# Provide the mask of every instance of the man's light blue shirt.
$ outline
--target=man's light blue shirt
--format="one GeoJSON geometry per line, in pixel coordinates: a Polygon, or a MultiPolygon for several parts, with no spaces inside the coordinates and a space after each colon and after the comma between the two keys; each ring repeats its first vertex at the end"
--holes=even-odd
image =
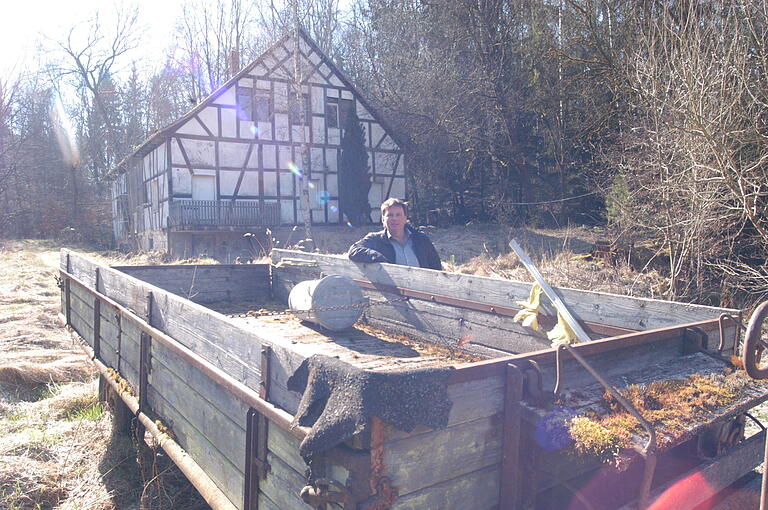
{"type": "Polygon", "coordinates": [[[412,237],[406,227],[405,232],[406,239],[404,244],[402,244],[392,237],[387,230],[387,238],[394,249],[396,258],[396,264],[417,267],[421,266],[413,248],[412,237]]]}

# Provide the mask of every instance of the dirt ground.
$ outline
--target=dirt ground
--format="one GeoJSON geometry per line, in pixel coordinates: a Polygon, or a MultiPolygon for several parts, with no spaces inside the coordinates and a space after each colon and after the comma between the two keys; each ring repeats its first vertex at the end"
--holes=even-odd
{"type": "MultiPolygon", "coordinates": [[[[153,465],[138,464],[134,440],[113,433],[111,415],[98,401],[96,375],[83,352],[58,321],[60,299],[56,281],[60,244],[52,241],[0,241],[0,438],[0,510],[64,510],[204,509],[209,508],[175,467],[160,454],[153,465]]],[[[470,226],[428,230],[448,270],[527,281],[533,281],[506,244],[513,237],[528,251],[550,284],[645,297],[664,297],[665,281],[657,272],[635,273],[621,254],[610,263],[589,255],[603,232],[583,229],[568,229],[555,232],[505,229],[497,226],[470,226]]],[[[349,245],[371,229],[344,228],[316,233],[318,248],[325,253],[343,253],[349,245]]],[[[169,261],[161,254],[129,256],[109,252],[98,253],[75,246],[94,257],[116,264],[151,264],[169,261]]]]}

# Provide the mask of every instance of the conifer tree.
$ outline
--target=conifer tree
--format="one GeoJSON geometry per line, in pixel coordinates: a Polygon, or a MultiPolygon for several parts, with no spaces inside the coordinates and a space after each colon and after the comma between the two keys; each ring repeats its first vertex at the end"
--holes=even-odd
{"type": "Polygon", "coordinates": [[[371,186],[371,180],[368,171],[368,154],[365,148],[365,133],[353,108],[346,117],[345,127],[341,143],[341,154],[339,166],[339,206],[341,211],[354,226],[370,223],[370,207],[368,196],[371,186]]]}

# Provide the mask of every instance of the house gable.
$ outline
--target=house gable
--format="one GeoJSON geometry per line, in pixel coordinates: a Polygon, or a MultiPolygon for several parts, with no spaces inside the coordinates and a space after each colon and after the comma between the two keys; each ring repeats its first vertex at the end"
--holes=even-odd
{"type": "MultiPolygon", "coordinates": [[[[299,69],[301,80],[301,100],[297,101],[293,91],[294,45],[291,34],[284,36],[269,49],[181,118],[152,136],[134,152],[133,159],[157,159],[162,155],[168,202],[205,198],[236,203],[250,203],[277,209],[281,224],[299,224],[304,218],[300,175],[305,171],[309,178],[312,223],[338,223],[342,221],[338,208],[338,166],[343,123],[346,115],[354,109],[365,131],[372,185],[369,195],[373,220],[378,219],[378,204],[387,197],[405,197],[405,167],[403,153],[393,132],[346,78],[301,30],[299,69]]],[[[144,188],[152,188],[150,180],[161,176],[142,178],[144,188]]],[[[165,228],[169,226],[162,218],[152,222],[165,228]]]]}

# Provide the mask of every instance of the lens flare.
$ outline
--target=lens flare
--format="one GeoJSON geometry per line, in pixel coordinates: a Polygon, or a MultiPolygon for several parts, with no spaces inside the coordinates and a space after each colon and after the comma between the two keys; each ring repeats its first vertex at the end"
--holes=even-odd
{"type": "Polygon", "coordinates": [[[316,185],[314,183],[310,182],[308,184],[308,188],[311,189],[315,189],[316,187],[316,185]]]}
{"type": "Polygon", "coordinates": [[[559,450],[564,448],[569,445],[572,441],[568,428],[570,421],[575,415],[574,411],[566,408],[558,408],[549,413],[540,420],[536,425],[534,435],[535,439],[541,448],[548,450],[559,450]]]}
{"type": "Polygon", "coordinates": [[[258,138],[259,135],[259,128],[255,125],[251,125],[249,129],[250,129],[251,134],[258,138]]]}
{"type": "Polygon", "coordinates": [[[353,226],[350,221],[347,221],[346,224],[349,227],[353,227],[353,226]]]}
{"type": "Polygon", "coordinates": [[[50,116],[56,140],[64,162],[69,166],[76,167],[80,162],[80,156],[79,149],[72,124],[59,97],[57,97],[50,111],[50,116]]]}
{"type": "Polygon", "coordinates": [[[323,205],[327,205],[328,204],[330,200],[330,196],[329,192],[324,190],[319,193],[318,199],[319,203],[323,205]]]}
{"type": "Polygon", "coordinates": [[[332,205],[329,207],[330,211],[335,213],[338,212],[338,207],[336,205],[332,205]]]}
{"type": "Polygon", "coordinates": [[[303,176],[303,173],[299,167],[293,162],[288,162],[287,165],[288,169],[296,176],[300,178],[304,177],[303,176]]]}

